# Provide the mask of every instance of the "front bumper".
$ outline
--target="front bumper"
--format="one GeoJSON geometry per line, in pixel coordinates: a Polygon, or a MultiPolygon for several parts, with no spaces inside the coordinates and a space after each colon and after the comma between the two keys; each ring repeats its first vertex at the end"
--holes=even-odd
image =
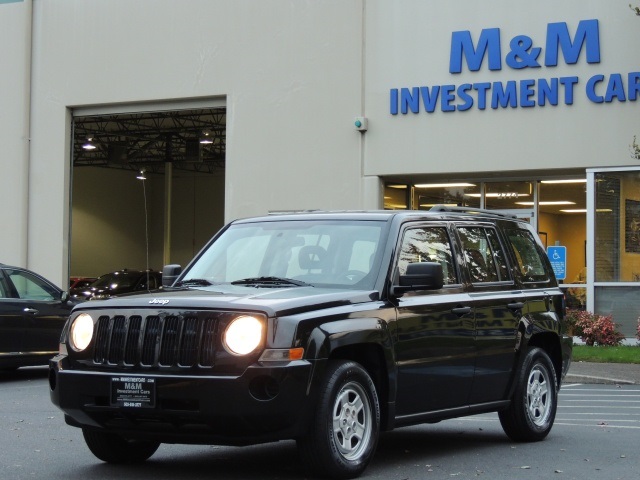
{"type": "Polygon", "coordinates": [[[65,355],[58,355],[50,361],[49,381],[51,401],[64,412],[66,422],[76,427],[102,429],[130,438],[149,439],[165,443],[183,443],[239,445],[294,438],[305,432],[312,405],[310,388],[312,371],[320,365],[303,360],[270,366],[252,365],[239,376],[190,375],[185,373],[102,371],[74,370],[69,368],[69,361],[65,355]],[[119,407],[111,404],[111,379],[124,375],[155,379],[154,408],[119,407]]]}

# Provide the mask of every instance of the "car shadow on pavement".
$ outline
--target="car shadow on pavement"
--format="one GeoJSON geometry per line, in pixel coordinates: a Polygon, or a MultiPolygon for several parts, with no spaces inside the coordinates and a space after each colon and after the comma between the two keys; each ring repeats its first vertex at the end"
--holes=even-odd
{"type": "MultiPolygon", "coordinates": [[[[188,451],[190,447],[165,445],[150,459],[144,463],[135,465],[109,465],[96,460],[94,464],[82,466],[70,473],[79,478],[133,480],[156,480],[180,478],[188,471],[190,480],[217,478],[223,479],[264,480],[314,478],[308,474],[300,462],[294,441],[284,441],[265,445],[242,447],[194,446],[195,452],[188,451]]],[[[471,451],[477,454],[484,448],[490,448],[500,444],[509,445],[510,441],[500,429],[471,431],[462,427],[452,427],[433,429],[426,425],[400,429],[382,435],[376,454],[371,464],[362,477],[366,478],[368,472],[377,478],[381,468],[386,472],[403,468],[416,462],[424,462],[427,455],[436,470],[448,458],[471,451]]]]}
{"type": "Polygon", "coordinates": [[[145,463],[130,465],[115,465],[103,463],[97,460],[91,465],[86,465],[71,472],[73,477],[79,478],[131,480],[155,480],[184,478],[187,471],[189,480],[218,478],[219,479],[300,479],[304,473],[299,462],[295,441],[284,441],[265,445],[242,447],[194,446],[195,452],[188,452],[184,446],[179,446],[174,453],[171,445],[162,445],[159,451],[145,463]]]}
{"type": "Polygon", "coordinates": [[[452,420],[436,425],[420,425],[412,427],[401,428],[385,434],[381,438],[373,464],[378,462],[400,464],[418,458],[424,459],[425,455],[434,460],[454,456],[459,453],[471,451],[478,454],[484,448],[492,448],[498,445],[509,445],[513,443],[506,435],[500,427],[488,427],[476,430],[471,430],[465,425],[456,425],[457,420],[452,420]]]}

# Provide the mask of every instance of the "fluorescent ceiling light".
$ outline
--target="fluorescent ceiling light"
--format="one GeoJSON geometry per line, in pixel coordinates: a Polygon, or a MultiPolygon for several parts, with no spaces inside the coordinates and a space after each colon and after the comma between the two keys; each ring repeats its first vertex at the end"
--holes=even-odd
{"type": "MultiPolygon", "coordinates": [[[[559,211],[563,212],[568,213],[585,213],[588,211],[585,209],[562,209],[559,211]]],[[[612,212],[612,209],[597,209],[596,212],[601,213],[608,213],[612,212]]]]}
{"type": "MultiPolygon", "coordinates": [[[[540,201],[542,202],[538,202],[538,204],[543,206],[556,205],[575,205],[575,202],[567,201],[540,201]]],[[[529,206],[533,206],[535,202],[514,202],[519,205],[529,206]]]]}
{"type": "Polygon", "coordinates": [[[406,205],[398,204],[385,204],[386,209],[387,208],[398,209],[402,209],[406,210],[407,208],[407,206],[406,205]]]}
{"type": "Polygon", "coordinates": [[[208,130],[203,130],[201,134],[199,141],[200,144],[212,144],[213,140],[211,132],[208,130]]]}
{"type": "Polygon", "coordinates": [[[582,183],[586,183],[587,179],[569,179],[567,180],[545,180],[541,181],[541,183],[546,184],[561,184],[582,183]]]}
{"type": "Polygon", "coordinates": [[[407,185],[403,184],[388,184],[387,187],[397,189],[406,189],[407,187],[407,185]]]}
{"type": "Polygon", "coordinates": [[[86,141],[82,146],[83,149],[86,150],[93,150],[97,148],[92,137],[87,137],[86,141]]]}
{"type": "Polygon", "coordinates": [[[414,186],[418,188],[438,188],[459,187],[473,187],[477,186],[475,184],[467,183],[435,183],[431,184],[415,184],[414,186]]]}

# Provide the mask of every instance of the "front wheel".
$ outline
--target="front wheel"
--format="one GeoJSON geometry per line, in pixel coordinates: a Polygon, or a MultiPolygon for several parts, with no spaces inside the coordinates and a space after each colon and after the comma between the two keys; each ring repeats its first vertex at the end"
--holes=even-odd
{"type": "Polygon", "coordinates": [[[379,436],[380,422],[380,407],[375,385],[364,368],[356,362],[348,361],[338,361],[330,363],[322,385],[314,417],[307,435],[297,441],[303,463],[314,473],[338,479],[355,478],[363,472],[374,454],[379,436]]]}
{"type": "Polygon", "coordinates": [[[117,464],[134,463],[143,462],[153,455],[159,447],[161,443],[156,442],[136,440],[128,440],[118,435],[110,433],[92,430],[84,429],[82,431],[86,443],[91,452],[99,459],[105,462],[117,464]]]}
{"type": "Polygon", "coordinates": [[[513,441],[538,441],[544,439],[550,431],[554,423],[557,407],[557,379],[555,370],[549,357],[545,351],[539,348],[532,348],[527,354],[520,369],[517,373],[515,390],[513,399],[509,408],[499,413],[499,418],[504,431],[513,441]]]}

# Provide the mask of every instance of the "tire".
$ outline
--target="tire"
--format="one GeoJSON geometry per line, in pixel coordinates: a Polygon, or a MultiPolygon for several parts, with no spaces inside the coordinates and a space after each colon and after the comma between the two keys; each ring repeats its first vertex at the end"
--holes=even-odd
{"type": "Polygon", "coordinates": [[[546,352],[539,348],[532,348],[525,357],[521,367],[517,373],[515,390],[510,407],[503,411],[499,412],[499,418],[504,431],[513,441],[539,441],[544,439],[551,430],[556,416],[558,392],[556,372],[550,359],[546,352]]]}
{"type": "Polygon", "coordinates": [[[128,440],[118,435],[110,433],[85,429],[81,429],[86,443],[91,452],[99,459],[107,463],[122,464],[137,463],[145,461],[154,454],[161,444],[157,442],[134,440],[128,440]]]}
{"type": "Polygon", "coordinates": [[[297,442],[303,464],[315,475],[340,479],[355,478],[363,472],[375,453],[380,429],[380,407],[375,385],[364,368],[355,362],[349,361],[330,362],[323,382],[308,434],[297,442]]]}

